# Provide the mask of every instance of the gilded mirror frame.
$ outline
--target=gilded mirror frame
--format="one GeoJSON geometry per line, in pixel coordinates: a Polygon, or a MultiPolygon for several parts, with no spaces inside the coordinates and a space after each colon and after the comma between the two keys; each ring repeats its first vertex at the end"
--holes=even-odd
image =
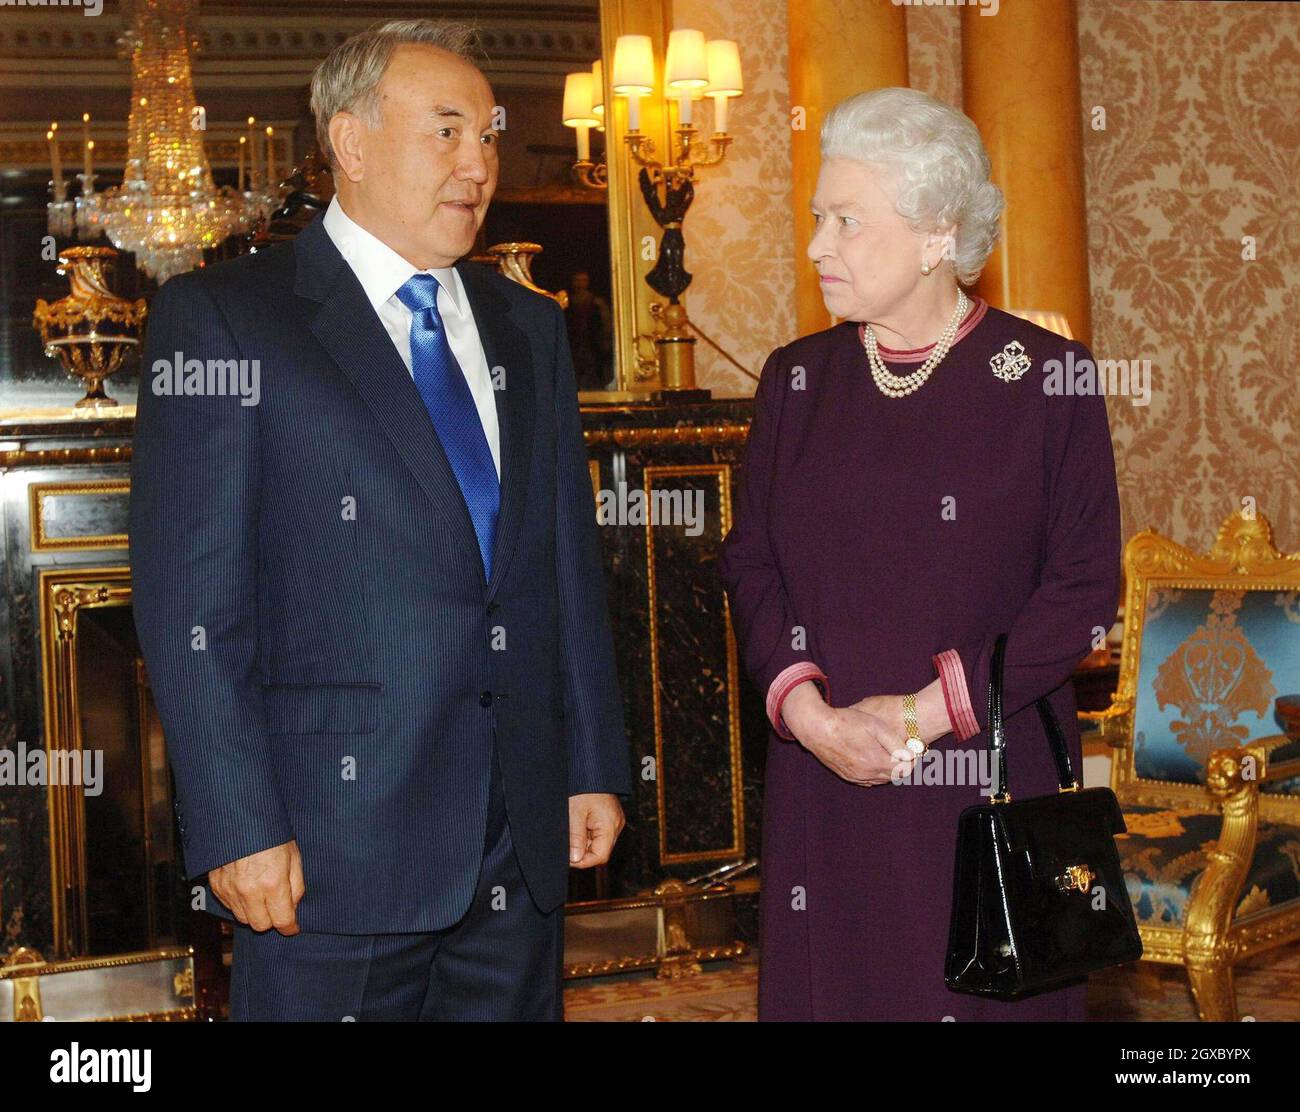
{"type": "MultiPolygon", "coordinates": [[[[642,250],[648,239],[657,247],[661,231],[643,202],[637,180],[639,166],[628,156],[625,138],[627,118],[625,106],[617,106],[609,88],[615,45],[621,34],[644,34],[650,36],[655,56],[661,65],[672,20],[672,0],[600,0],[600,21],[606,112],[605,150],[608,163],[608,205],[616,390],[580,392],[583,403],[641,399],[661,385],[652,336],[658,327],[652,308],[662,301],[644,280],[655,263],[655,253],[642,250]]],[[[642,133],[653,139],[657,151],[667,151],[667,106],[660,92],[641,100],[640,119],[642,133]]]]}

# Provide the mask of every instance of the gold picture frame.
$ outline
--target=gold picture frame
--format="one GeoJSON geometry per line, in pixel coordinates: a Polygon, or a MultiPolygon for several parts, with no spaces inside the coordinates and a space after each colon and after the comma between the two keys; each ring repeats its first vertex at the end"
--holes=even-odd
{"type": "MultiPolygon", "coordinates": [[[[83,612],[108,607],[130,607],[132,594],[130,569],[125,566],[64,568],[40,571],[38,582],[40,637],[42,662],[43,744],[50,766],[67,764],[60,754],[80,754],[83,750],[83,704],[79,674],[79,617],[83,612]]],[[[78,783],[54,782],[53,776],[47,787],[50,857],[52,953],[55,960],[85,957],[90,936],[89,875],[85,794],[78,783]]],[[[148,847],[150,831],[149,801],[146,794],[142,821],[148,847]]],[[[149,942],[153,943],[157,925],[151,906],[149,916],[149,942]]],[[[143,750],[140,770],[142,791],[148,792],[143,750]]],[[[157,896],[145,885],[152,906],[157,896]]],[[[145,737],[132,739],[143,746],[145,737]]],[[[137,681],[136,699],[142,698],[137,681]]]]}

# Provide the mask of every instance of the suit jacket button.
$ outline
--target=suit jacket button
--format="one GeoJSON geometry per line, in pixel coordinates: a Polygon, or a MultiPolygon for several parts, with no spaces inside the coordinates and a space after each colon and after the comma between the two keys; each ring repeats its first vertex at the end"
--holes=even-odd
{"type": "Polygon", "coordinates": [[[492,702],[492,694],[490,690],[485,690],[480,695],[480,705],[485,708],[490,706],[492,702]]]}

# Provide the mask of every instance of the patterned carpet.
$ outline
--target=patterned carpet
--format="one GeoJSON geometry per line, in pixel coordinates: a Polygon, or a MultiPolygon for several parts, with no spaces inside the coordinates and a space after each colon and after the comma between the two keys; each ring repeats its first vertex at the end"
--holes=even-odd
{"type": "Polygon", "coordinates": [[[669,981],[657,979],[653,972],[571,981],[565,991],[565,1019],[570,1022],[597,1021],[635,1022],[642,1021],[678,1021],[751,1022],[757,1019],[757,957],[751,954],[735,961],[712,963],[698,976],[669,981]]]}
{"type": "MultiPolygon", "coordinates": [[[[660,981],[652,974],[632,974],[571,982],[565,991],[566,1020],[573,1022],[703,1021],[738,1022],[756,1021],[757,953],[740,960],[710,964],[700,976],[672,981],[660,981]]],[[[1093,976],[1089,984],[1089,1016],[1091,1020],[1195,1021],[1196,1015],[1185,975],[1178,968],[1143,963],[1093,976]]],[[[1236,980],[1240,1012],[1259,1021],[1300,1021],[1300,945],[1292,945],[1238,966],[1236,980]]]]}

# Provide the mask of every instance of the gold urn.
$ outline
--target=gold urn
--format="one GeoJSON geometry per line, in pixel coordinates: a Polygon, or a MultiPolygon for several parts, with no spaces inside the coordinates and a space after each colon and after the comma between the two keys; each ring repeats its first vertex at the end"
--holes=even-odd
{"type": "Polygon", "coordinates": [[[147,308],[144,298],[132,302],[117,296],[108,287],[105,272],[119,255],[113,248],[76,246],[60,252],[58,273],[69,276],[70,294],[53,304],[38,298],[32,322],[44,345],[45,355],[58,358],[68,372],[86,382],[85,396],[75,404],[77,408],[115,407],[120,403],[105,394],[103,380],[119,370],[127,353],[138,346],[147,308]]]}

